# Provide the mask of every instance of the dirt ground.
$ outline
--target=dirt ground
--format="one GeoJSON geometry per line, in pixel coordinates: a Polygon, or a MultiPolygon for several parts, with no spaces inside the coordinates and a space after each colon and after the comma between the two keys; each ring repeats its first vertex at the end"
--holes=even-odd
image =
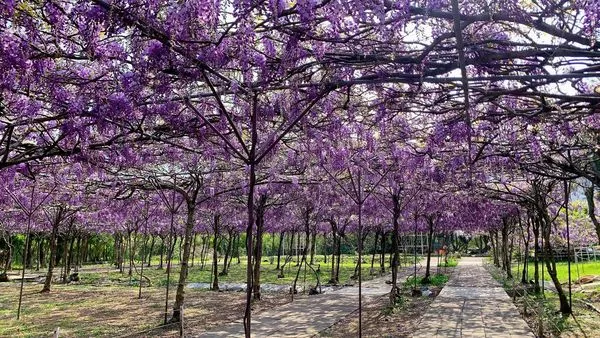
{"type": "MultiPolygon", "coordinates": [[[[363,308],[363,323],[362,325],[363,337],[409,337],[416,329],[423,314],[433,301],[434,297],[412,297],[406,293],[403,302],[392,311],[387,306],[388,300],[387,296],[381,297],[368,301],[363,308]]],[[[324,337],[341,338],[352,337],[358,335],[358,313],[355,312],[333,326],[320,335],[324,337]]]]}
{"type": "MultiPolygon", "coordinates": [[[[435,299],[435,297],[424,297],[420,296],[414,297],[411,294],[411,288],[405,284],[402,290],[402,301],[397,304],[393,308],[389,306],[389,300],[388,295],[369,299],[365,302],[362,313],[362,333],[363,337],[410,337],[416,330],[424,313],[435,299]]],[[[341,338],[354,337],[358,335],[358,313],[356,312],[351,314],[325,331],[320,334],[324,337],[341,338]]],[[[429,287],[434,295],[438,295],[443,287],[443,285],[429,287]]],[[[454,268],[443,268],[439,271],[445,273],[449,278],[454,272],[454,268]]],[[[398,276],[400,280],[404,280],[412,275],[412,271],[406,271],[398,276]]]]}
{"type": "MultiPolygon", "coordinates": [[[[52,293],[40,294],[41,284],[27,284],[24,290],[21,319],[17,322],[16,317],[18,301],[18,283],[0,283],[0,337],[48,337],[59,326],[61,337],[111,337],[178,336],[178,329],[172,326],[158,327],[164,322],[165,288],[144,288],[142,295],[142,299],[138,299],[137,289],[122,287],[99,287],[76,285],[54,285],[52,293]]],[[[185,323],[196,331],[205,329],[242,318],[246,294],[238,292],[217,292],[193,290],[186,290],[185,323]]],[[[263,300],[253,305],[253,312],[258,313],[262,310],[284,304],[290,301],[289,294],[263,294],[263,300]]],[[[169,315],[174,301],[175,290],[170,290],[169,315]]]]}

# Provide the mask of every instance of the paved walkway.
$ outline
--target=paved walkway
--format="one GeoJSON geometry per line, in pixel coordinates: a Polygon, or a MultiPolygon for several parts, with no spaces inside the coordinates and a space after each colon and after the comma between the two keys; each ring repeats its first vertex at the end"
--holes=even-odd
{"type": "MultiPolygon", "coordinates": [[[[299,298],[285,305],[252,316],[252,337],[311,337],[328,328],[358,309],[358,287],[346,287],[341,289],[324,294],[299,298]]],[[[362,282],[363,305],[371,297],[377,297],[390,293],[391,285],[384,282],[391,279],[391,273],[386,276],[362,282]]],[[[242,320],[223,326],[214,331],[203,333],[200,337],[244,337],[242,320]]],[[[399,269],[400,282],[414,271],[414,266],[399,269]]],[[[418,266],[425,263],[419,262],[418,266]]]]}
{"type": "Polygon", "coordinates": [[[483,267],[483,258],[465,257],[460,260],[455,272],[447,284],[436,298],[422,318],[418,330],[415,334],[414,338],[453,337],[534,337],[529,327],[519,315],[518,311],[504,290],[483,267]]]}

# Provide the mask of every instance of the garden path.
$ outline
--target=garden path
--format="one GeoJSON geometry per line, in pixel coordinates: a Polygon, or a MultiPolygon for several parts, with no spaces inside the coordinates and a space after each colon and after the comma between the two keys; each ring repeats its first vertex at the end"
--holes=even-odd
{"type": "Polygon", "coordinates": [[[415,333],[414,338],[455,337],[535,337],[526,323],[520,316],[518,311],[502,287],[483,266],[483,258],[477,257],[463,257],[460,261],[451,278],[423,316],[419,325],[419,330],[415,333]]]}
{"type": "MultiPolygon", "coordinates": [[[[333,325],[358,309],[358,286],[344,288],[315,296],[301,297],[293,302],[273,309],[262,312],[252,317],[252,337],[312,337],[333,325]]],[[[372,297],[379,297],[390,292],[391,286],[385,282],[391,280],[391,273],[362,283],[363,303],[372,297]]],[[[213,331],[202,333],[200,337],[244,337],[242,320],[218,328],[213,331]]],[[[414,271],[414,265],[399,269],[399,281],[408,276],[414,271]]],[[[424,260],[417,263],[418,268],[424,264],[424,260]]]]}

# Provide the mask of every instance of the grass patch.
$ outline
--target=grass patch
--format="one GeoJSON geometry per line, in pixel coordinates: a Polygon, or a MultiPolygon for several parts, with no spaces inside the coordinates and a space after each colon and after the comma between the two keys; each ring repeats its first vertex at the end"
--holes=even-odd
{"type": "Polygon", "coordinates": [[[458,260],[455,258],[449,258],[448,261],[448,263],[443,262],[443,261],[438,264],[438,267],[456,267],[458,264],[458,260]]]}
{"type": "Polygon", "coordinates": [[[424,278],[419,276],[415,280],[414,276],[409,277],[404,284],[404,288],[415,288],[424,285],[429,285],[439,287],[443,286],[447,283],[449,278],[448,275],[442,274],[436,274],[432,276],[431,275],[429,283],[424,283],[424,278]]]}
{"type": "MultiPolygon", "coordinates": [[[[577,292],[575,288],[572,295],[573,303],[573,316],[564,316],[559,313],[560,303],[558,295],[550,291],[538,294],[523,291],[515,294],[520,295],[514,298],[514,302],[523,317],[528,323],[536,335],[547,336],[555,336],[578,337],[582,336],[595,337],[600,331],[600,323],[597,313],[588,309],[582,301],[590,303],[596,307],[600,307],[600,287],[587,292],[577,292]]],[[[488,263],[487,268],[494,278],[502,283],[506,291],[511,294],[518,290],[524,290],[522,285],[516,281],[507,279],[504,271],[488,263]]],[[[568,282],[567,263],[557,263],[558,276],[562,283],[568,282]]],[[[587,274],[593,274],[598,265],[597,261],[581,263],[580,268],[584,268],[587,274]]],[[[533,263],[530,267],[530,279],[533,279],[533,263]]],[[[516,265],[513,271],[515,278],[519,277],[516,265]]],[[[550,283],[547,273],[544,278],[550,283]]],[[[572,273],[575,267],[573,262],[572,273]]],[[[574,274],[573,279],[578,278],[574,274]]]]}
{"type": "MultiPolygon", "coordinates": [[[[134,271],[130,279],[128,275],[128,266],[122,274],[110,265],[90,266],[93,272],[86,272],[88,267],[80,272],[81,284],[94,285],[115,285],[135,287],[139,282],[139,267],[134,271]]],[[[276,269],[276,260],[269,257],[263,257],[261,279],[261,283],[265,284],[288,285],[292,284],[298,269],[296,257],[285,266],[283,273],[284,277],[279,279],[280,271],[276,269]]],[[[246,258],[241,258],[239,264],[234,257],[227,275],[218,276],[219,283],[246,283],[246,258]]],[[[188,274],[187,283],[211,283],[212,279],[211,267],[213,261],[207,261],[203,267],[197,261],[194,267],[190,267],[188,274]]],[[[339,283],[344,284],[352,284],[356,281],[351,278],[354,274],[357,256],[349,255],[343,255],[340,265],[339,283]]],[[[166,287],[167,281],[166,268],[158,269],[156,264],[149,268],[144,267],[144,275],[151,280],[153,286],[166,287]]],[[[329,257],[326,264],[322,256],[317,256],[312,266],[317,272],[321,284],[326,284],[330,278],[331,264],[329,257]]],[[[317,275],[308,267],[305,272],[304,265],[300,271],[299,284],[316,285],[317,275]]],[[[371,274],[370,260],[365,256],[362,265],[362,271],[363,281],[379,276],[371,274]]],[[[179,273],[178,261],[174,259],[169,282],[173,287],[177,284],[179,273]]],[[[219,273],[223,268],[223,262],[219,260],[219,273]]],[[[376,263],[374,270],[379,272],[379,267],[376,263]]],[[[406,260],[401,264],[408,264],[406,260]]],[[[390,268],[386,266],[386,272],[390,268]]],[[[408,260],[413,261],[409,256],[408,260]]]]}
{"type": "MultiPolygon", "coordinates": [[[[600,275],[600,261],[588,261],[586,262],[571,263],[571,278],[572,282],[576,281],[581,277],[587,275],[600,275]]],[[[556,262],[557,270],[557,276],[562,284],[568,282],[568,262],[556,262]]],[[[540,278],[549,281],[551,280],[544,263],[542,272],[542,262],[539,262],[539,268],[540,278]]],[[[523,265],[515,265],[512,267],[513,275],[520,280],[523,267],[523,265]]],[[[534,263],[530,262],[528,265],[528,276],[527,280],[531,280],[534,279],[534,263]]]]}

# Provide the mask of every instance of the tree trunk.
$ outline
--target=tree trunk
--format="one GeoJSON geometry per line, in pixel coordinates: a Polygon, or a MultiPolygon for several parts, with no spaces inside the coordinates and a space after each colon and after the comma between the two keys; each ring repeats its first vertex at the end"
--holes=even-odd
{"type": "Polygon", "coordinates": [[[335,274],[335,278],[336,284],[339,284],[340,267],[341,259],[341,246],[342,234],[338,234],[337,243],[337,250],[336,254],[337,256],[335,274]]]}
{"type": "Polygon", "coordinates": [[[522,237],[524,244],[524,253],[523,258],[524,256],[523,268],[521,280],[521,284],[528,284],[528,263],[529,251],[530,231],[529,231],[531,226],[529,220],[526,221],[527,226],[524,230],[520,215],[518,219],[522,237]]]}
{"type": "Polygon", "coordinates": [[[184,289],[188,273],[188,264],[191,251],[191,244],[195,222],[196,195],[187,201],[187,213],[184,237],[183,240],[184,242],[182,259],[180,263],[180,271],[179,278],[173,310],[173,314],[172,321],[177,322],[181,321],[181,309],[184,303],[184,299],[185,293],[184,289]]]}
{"type": "Polygon", "coordinates": [[[183,240],[180,240],[179,243],[179,253],[178,258],[179,256],[179,261],[181,264],[182,258],[182,250],[183,240]]]}
{"type": "Polygon", "coordinates": [[[228,241],[224,259],[223,264],[223,268],[220,274],[218,275],[223,275],[223,276],[228,274],[228,268],[229,258],[232,250],[233,242],[234,238],[231,230],[229,230],[228,233],[228,241]]]}
{"type": "Polygon", "coordinates": [[[434,220],[431,216],[427,219],[429,229],[428,234],[428,241],[427,258],[425,275],[422,281],[422,284],[426,284],[430,283],[430,277],[431,257],[433,245],[434,220]]]}
{"type": "Polygon", "coordinates": [[[46,266],[45,262],[44,247],[45,238],[44,237],[40,237],[38,243],[38,259],[39,267],[41,268],[45,268],[46,266]]]}
{"type": "Polygon", "coordinates": [[[314,259],[316,248],[316,231],[312,231],[312,236],[310,250],[310,265],[314,265],[314,259]]]}
{"type": "Polygon", "coordinates": [[[386,246],[387,234],[386,232],[382,232],[381,239],[381,248],[380,267],[380,273],[384,274],[385,272],[385,260],[386,246]]]}
{"type": "Polygon", "coordinates": [[[212,281],[211,290],[215,291],[219,291],[218,278],[218,257],[219,235],[219,231],[220,215],[216,214],[213,218],[213,231],[214,235],[213,246],[212,271],[212,281]]]}
{"type": "Polygon", "coordinates": [[[121,233],[120,237],[119,250],[119,263],[118,261],[119,269],[120,273],[124,273],[124,261],[125,257],[126,245],[124,238],[124,237],[121,233]]]}
{"type": "Polygon", "coordinates": [[[323,234],[324,243],[323,252],[323,258],[324,264],[327,264],[327,260],[328,256],[326,248],[327,248],[328,238],[327,234],[323,234]]]}
{"type": "Polygon", "coordinates": [[[338,251],[337,249],[337,245],[338,241],[337,240],[337,236],[334,231],[332,235],[332,247],[331,268],[331,277],[329,283],[332,284],[336,285],[340,282],[337,280],[336,271],[336,255],[338,251]]]}
{"type": "Polygon", "coordinates": [[[533,225],[532,229],[534,236],[534,290],[536,294],[541,292],[540,284],[539,261],[539,254],[540,250],[539,241],[539,229],[540,229],[538,220],[532,217],[532,225],[533,225]]]}
{"type": "MultiPolygon", "coordinates": [[[[129,251],[129,260],[128,258],[129,263],[128,272],[128,276],[131,277],[132,277],[133,273],[133,247],[131,237],[132,232],[130,231],[128,231],[127,242],[127,251],[129,251]]],[[[131,282],[131,278],[130,278],[130,282],[131,282]]]]}
{"type": "Polygon", "coordinates": [[[542,232],[544,243],[544,256],[548,273],[556,289],[560,304],[560,312],[564,315],[571,313],[571,307],[560,282],[557,276],[556,265],[554,254],[550,239],[551,231],[551,221],[547,211],[547,207],[545,202],[538,202],[538,205],[542,204],[540,207],[543,219],[541,220],[542,232]]]}
{"type": "Polygon", "coordinates": [[[280,270],[281,268],[280,261],[282,253],[284,241],[284,236],[285,232],[281,232],[279,240],[279,244],[277,252],[277,265],[276,270],[280,270]]]}
{"type": "MultiPolygon", "coordinates": [[[[147,267],[151,267],[151,261],[154,247],[155,241],[155,236],[153,235],[151,235],[151,241],[150,248],[148,252],[147,261],[147,267]]],[[[162,257],[162,253],[161,251],[161,255],[162,257]]]]}
{"type": "MultiPolygon", "coordinates": [[[[308,246],[306,245],[305,244],[302,250],[302,255],[300,263],[291,289],[292,298],[293,300],[293,296],[296,292],[296,287],[297,283],[303,263],[306,264],[306,259],[308,251],[308,246]]],[[[305,235],[307,239],[309,238],[310,234],[310,215],[313,209],[309,207],[304,211],[305,215],[304,224],[305,222],[305,235]]]]}
{"type": "Polygon", "coordinates": [[[291,235],[289,242],[289,252],[287,256],[293,257],[294,248],[295,232],[293,231],[292,230],[291,235]]]}
{"type": "Polygon", "coordinates": [[[339,248],[338,239],[339,237],[337,231],[338,227],[337,226],[337,222],[332,219],[329,222],[331,226],[332,230],[332,250],[331,255],[332,253],[331,264],[331,277],[329,281],[330,284],[336,285],[339,283],[338,276],[336,273],[336,255],[338,252],[338,246],[339,248]]]}
{"type": "Polygon", "coordinates": [[[501,267],[500,263],[499,256],[500,249],[499,244],[496,239],[496,232],[494,231],[490,231],[490,242],[492,247],[493,261],[494,265],[497,267],[501,267]]]}
{"type": "Polygon", "coordinates": [[[511,268],[510,251],[508,246],[509,240],[509,222],[505,219],[503,219],[502,235],[502,239],[503,265],[508,278],[511,279],[513,278],[511,268]]]}
{"type": "Polygon", "coordinates": [[[261,285],[260,281],[261,273],[261,267],[263,240],[264,216],[266,205],[267,199],[267,195],[261,195],[259,199],[256,211],[256,238],[254,256],[254,260],[253,293],[253,300],[261,300],[261,293],[260,289],[261,285]]]}
{"type": "Polygon", "coordinates": [[[57,250],[57,245],[58,229],[62,215],[62,209],[59,209],[52,225],[52,230],[50,238],[50,254],[48,266],[48,271],[45,280],[44,286],[41,292],[50,292],[51,288],[52,281],[53,275],[53,270],[55,265],[57,250]]]}
{"type": "Polygon", "coordinates": [[[239,244],[240,240],[240,236],[239,233],[236,237],[236,243],[234,247],[235,257],[236,255],[237,260],[237,264],[241,264],[240,258],[240,254],[239,250],[240,246],[239,244]]]}
{"type": "Polygon", "coordinates": [[[372,253],[371,265],[370,270],[370,274],[374,274],[374,266],[375,258],[377,251],[377,246],[379,239],[379,235],[380,231],[376,229],[375,234],[375,239],[373,248],[372,253]]]}
{"type": "Polygon", "coordinates": [[[400,216],[400,196],[398,192],[392,196],[393,202],[393,230],[392,237],[393,257],[391,266],[392,272],[392,289],[390,293],[390,302],[393,306],[400,295],[400,289],[397,284],[398,277],[399,257],[399,249],[398,240],[399,228],[399,224],[398,220],[400,216]]]}
{"type": "Polygon", "coordinates": [[[89,244],[89,236],[87,233],[84,237],[83,251],[82,256],[81,265],[82,265],[87,262],[88,262],[89,244]]]}
{"type": "Polygon", "coordinates": [[[115,233],[114,238],[114,255],[113,253],[115,267],[120,268],[120,262],[121,246],[120,241],[121,243],[121,234],[119,233],[115,233]]]}
{"type": "Polygon", "coordinates": [[[164,252],[166,247],[165,244],[165,236],[163,235],[159,237],[161,238],[161,240],[160,257],[160,261],[158,269],[163,269],[164,261],[164,252]]]}
{"type": "Polygon", "coordinates": [[[68,257],[65,263],[66,265],[65,269],[66,273],[65,273],[67,280],[64,281],[67,282],[70,275],[72,263],[73,261],[73,250],[75,242],[75,237],[73,236],[71,236],[70,240],[68,257]]]}
{"type": "Polygon", "coordinates": [[[300,263],[300,257],[301,249],[300,251],[301,243],[301,233],[299,232],[296,237],[297,237],[296,244],[296,265],[297,267],[300,263]]]}
{"type": "Polygon", "coordinates": [[[598,241],[600,242],[600,222],[597,218],[595,214],[595,208],[594,193],[595,187],[593,184],[590,187],[585,189],[585,194],[588,206],[588,214],[594,226],[598,241]]]}
{"type": "Polygon", "coordinates": [[[234,249],[235,243],[238,243],[238,235],[236,234],[234,235],[232,235],[232,246],[227,265],[226,270],[228,273],[230,270],[230,266],[233,259],[234,253],[234,249]]]}
{"type": "Polygon", "coordinates": [[[66,235],[65,233],[63,244],[63,250],[62,255],[63,253],[62,268],[62,274],[61,279],[63,284],[67,283],[67,262],[69,258],[68,255],[69,252],[68,247],[70,240],[71,235],[69,230],[66,235]]]}
{"type": "Polygon", "coordinates": [[[200,255],[201,265],[200,270],[204,270],[205,264],[205,259],[206,243],[208,239],[208,235],[202,237],[202,247],[200,255]]]}
{"type": "Polygon", "coordinates": [[[29,240],[31,241],[28,241],[26,251],[27,249],[27,253],[26,258],[27,256],[26,262],[24,262],[26,268],[31,269],[32,267],[32,257],[33,259],[32,244],[33,240],[29,240]]]}
{"type": "Polygon", "coordinates": [[[170,257],[172,261],[173,259],[174,250],[176,246],[177,245],[178,237],[176,234],[175,234],[173,234],[172,238],[172,242],[170,250],[170,257]]]}
{"type": "MultiPolygon", "coordinates": [[[[251,338],[251,302],[253,287],[253,266],[252,262],[253,240],[253,229],[255,221],[255,217],[254,213],[255,209],[255,203],[256,173],[256,163],[249,161],[249,179],[247,199],[247,215],[246,240],[247,266],[246,264],[246,297],[243,323],[245,335],[246,338],[251,338]]],[[[258,139],[256,124],[256,111],[254,111],[251,118],[252,132],[252,145],[249,158],[253,160],[255,159],[256,144],[258,139]]],[[[253,107],[253,111],[256,106],[256,102],[253,107]]]]}
{"type": "Polygon", "coordinates": [[[76,257],[75,268],[75,272],[78,272],[81,262],[81,235],[78,235],[76,244],[77,248],[76,253],[77,251],[76,257]]]}
{"type": "Polygon", "coordinates": [[[6,236],[8,237],[3,237],[7,246],[7,249],[3,267],[3,273],[1,274],[0,275],[4,275],[4,278],[5,276],[7,281],[9,279],[6,275],[9,270],[10,270],[11,266],[13,252],[12,239],[12,238],[7,232],[6,236]]]}
{"type": "Polygon", "coordinates": [[[193,243],[191,263],[191,267],[194,267],[195,260],[196,254],[195,255],[196,249],[196,243],[197,235],[195,232],[193,238],[193,243]]]}

